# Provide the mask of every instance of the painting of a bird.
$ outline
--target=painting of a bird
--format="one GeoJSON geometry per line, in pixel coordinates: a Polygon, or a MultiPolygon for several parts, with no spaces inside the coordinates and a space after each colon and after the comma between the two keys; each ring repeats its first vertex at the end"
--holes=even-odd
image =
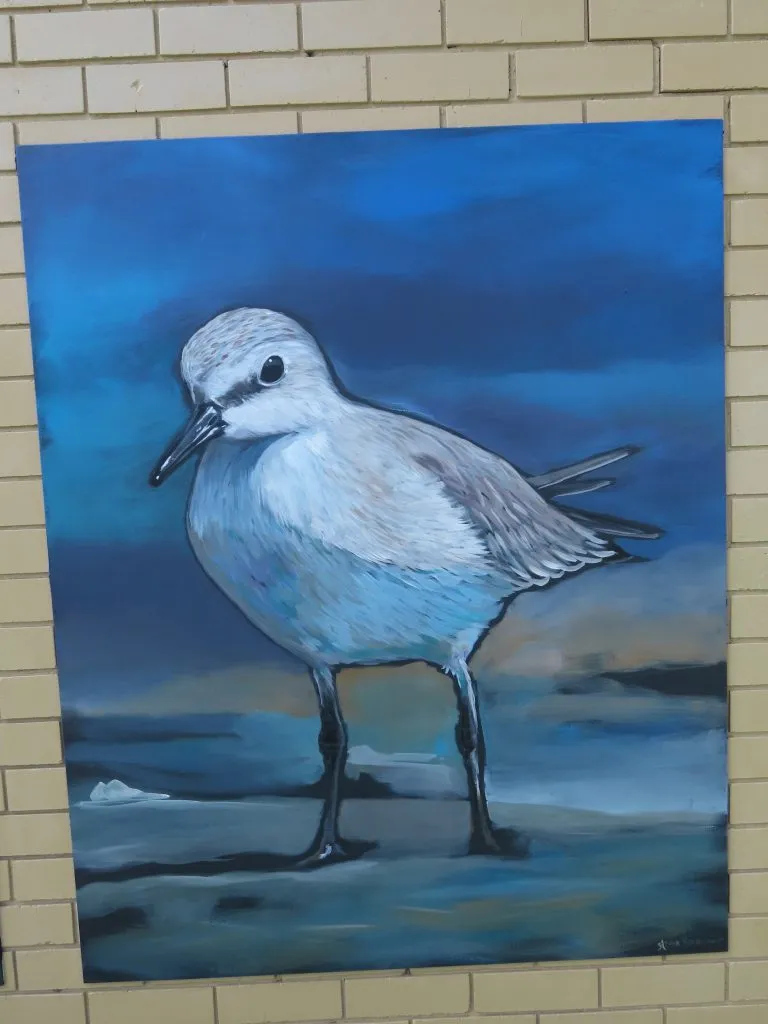
{"type": "Polygon", "coordinates": [[[269,309],[239,308],[216,316],[197,331],[184,346],[180,369],[194,409],[190,420],[159,460],[149,479],[155,487],[192,454],[201,453],[187,509],[188,538],[202,569],[259,630],[306,665],[317,693],[320,719],[319,747],[324,763],[325,800],[316,836],[298,864],[311,867],[357,858],[370,846],[345,840],[339,832],[340,792],[348,751],[348,734],[336,687],[336,675],[345,667],[424,661],[451,679],[459,708],[455,737],[466,773],[470,812],[469,853],[521,857],[528,852],[528,839],[516,830],[498,828],[490,817],[485,784],[486,755],[477,687],[470,665],[473,654],[516,596],[594,567],[630,560],[620,540],[654,540],[662,535],[657,527],[561,505],[562,498],[603,489],[614,481],[590,475],[637,452],[633,446],[616,448],[538,476],[525,475],[506,460],[457,433],[404,412],[376,405],[347,392],[315,338],[292,318],[269,309]]]}

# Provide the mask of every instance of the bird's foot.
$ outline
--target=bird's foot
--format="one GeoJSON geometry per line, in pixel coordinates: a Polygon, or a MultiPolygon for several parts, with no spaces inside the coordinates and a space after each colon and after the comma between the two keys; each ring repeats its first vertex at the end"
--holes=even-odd
{"type": "Polygon", "coordinates": [[[296,866],[298,869],[307,870],[316,869],[328,865],[342,863],[357,860],[372,849],[376,848],[377,844],[372,842],[353,841],[338,839],[327,841],[323,841],[313,844],[309,851],[300,858],[296,866]]]}
{"type": "Polygon", "coordinates": [[[490,828],[473,830],[469,842],[468,855],[476,855],[495,856],[510,859],[526,859],[530,854],[531,841],[529,837],[515,829],[491,826],[490,828]]]}

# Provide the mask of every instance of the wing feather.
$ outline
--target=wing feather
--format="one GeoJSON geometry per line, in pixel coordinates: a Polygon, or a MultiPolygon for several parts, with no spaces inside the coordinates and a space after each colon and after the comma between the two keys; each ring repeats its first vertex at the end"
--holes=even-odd
{"type": "Polygon", "coordinates": [[[400,426],[412,460],[439,482],[448,498],[463,511],[478,532],[495,567],[505,573],[517,589],[544,585],[566,574],[613,557],[618,553],[612,543],[588,526],[575,521],[543,498],[515,468],[498,456],[478,447],[464,438],[424,424],[401,420],[400,426]],[[405,422],[418,427],[404,430],[405,422]]]}

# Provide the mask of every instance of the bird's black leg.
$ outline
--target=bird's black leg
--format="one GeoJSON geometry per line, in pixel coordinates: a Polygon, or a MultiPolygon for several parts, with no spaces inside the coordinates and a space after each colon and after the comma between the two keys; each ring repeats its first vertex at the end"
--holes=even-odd
{"type": "Polygon", "coordinates": [[[527,839],[515,830],[497,828],[492,822],[487,803],[485,783],[486,751],[479,709],[476,683],[466,663],[461,661],[448,668],[454,682],[458,709],[458,719],[456,729],[457,746],[463,760],[467,779],[471,818],[469,854],[490,854],[521,858],[527,856],[529,844],[527,839]]]}
{"type": "Polygon", "coordinates": [[[318,699],[320,722],[318,744],[324,767],[323,782],[325,789],[325,797],[319,825],[311,846],[301,859],[300,867],[318,867],[323,865],[357,858],[375,845],[371,843],[358,843],[342,840],[339,834],[339,817],[341,806],[340,789],[345,770],[348,751],[348,733],[339,702],[334,672],[327,669],[315,669],[311,672],[318,699]]]}

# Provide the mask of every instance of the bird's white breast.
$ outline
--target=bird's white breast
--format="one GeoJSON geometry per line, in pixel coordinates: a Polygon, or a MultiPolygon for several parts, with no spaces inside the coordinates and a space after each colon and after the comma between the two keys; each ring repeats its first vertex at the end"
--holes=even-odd
{"type": "Polygon", "coordinates": [[[344,664],[420,659],[441,663],[458,642],[470,647],[496,613],[505,587],[489,572],[481,544],[458,510],[433,485],[405,466],[374,456],[369,465],[351,464],[342,441],[327,432],[283,438],[260,449],[222,441],[211,445],[200,463],[188,511],[190,543],[206,572],[261,630],[281,645],[311,663],[344,664]]]}

